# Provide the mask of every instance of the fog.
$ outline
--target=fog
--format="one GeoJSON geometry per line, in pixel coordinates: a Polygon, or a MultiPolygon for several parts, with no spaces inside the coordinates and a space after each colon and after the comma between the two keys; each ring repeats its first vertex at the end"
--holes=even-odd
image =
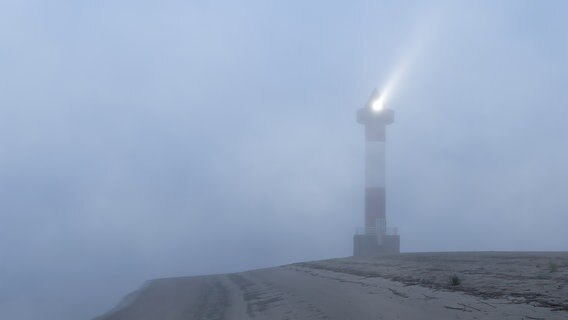
{"type": "Polygon", "coordinates": [[[388,128],[387,187],[389,225],[399,227],[402,251],[568,250],[567,144],[568,134],[568,4],[563,1],[456,1],[428,3],[421,1],[246,1],[142,1],[2,0],[0,10],[0,319],[89,319],[110,309],[125,295],[152,278],[231,272],[295,262],[351,255],[354,229],[363,224],[363,129],[354,118],[374,88],[383,89],[396,78],[386,106],[395,110],[396,122],[388,128]]]}

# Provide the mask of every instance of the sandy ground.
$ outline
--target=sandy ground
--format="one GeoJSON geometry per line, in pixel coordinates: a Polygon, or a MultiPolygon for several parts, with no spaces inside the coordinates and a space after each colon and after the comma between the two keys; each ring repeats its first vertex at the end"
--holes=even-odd
{"type": "Polygon", "coordinates": [[[568,319],[568,253],[429,253],[425,254],[405,254],[372,258],[346,258],[309,262],[233,274],[162,279],[150,281],[141,289],[125,298],[119,306],[96,320],[195,319],[360,319],[568,319]],[[448,279],[455,274],[462,282],[453,286],[448,279]]]}

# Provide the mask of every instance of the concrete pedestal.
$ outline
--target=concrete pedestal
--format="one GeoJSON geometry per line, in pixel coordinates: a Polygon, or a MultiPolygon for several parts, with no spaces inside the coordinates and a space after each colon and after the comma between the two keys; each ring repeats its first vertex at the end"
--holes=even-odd
{"type": "Polygon", "coordinates": [[[353,256],[374,256],[384,254],[393,254],[400,253],[400,235],[389,235],[383,236],[383,240],[381,245],[378,244],[378,240],[377,235],[354,235],[354,247],[353,256]]]}

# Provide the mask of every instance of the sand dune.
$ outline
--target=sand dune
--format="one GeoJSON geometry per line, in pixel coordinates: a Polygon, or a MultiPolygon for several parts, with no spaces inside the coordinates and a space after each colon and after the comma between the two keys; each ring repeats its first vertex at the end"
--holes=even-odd
{"type": "Polygon", "coordinates": [[[233,274],[161,279],[152,281],[136,292],[126,297],[121,305],[96,320],[195,319],[386,319],[568,319],[568,253],[516,253],[489,252],[485,253],[434,253],[404,254],[371,258],[344,258],[302,263],[233,274]],[[455,274],[461,283],[457,286],[448,279],[455,274]]]}

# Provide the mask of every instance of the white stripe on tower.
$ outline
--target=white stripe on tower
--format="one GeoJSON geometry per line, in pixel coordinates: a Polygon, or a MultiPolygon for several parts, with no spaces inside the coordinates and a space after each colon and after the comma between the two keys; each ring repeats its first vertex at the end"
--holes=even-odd
{"type": "Polygon", "coordinates": [[[385,186],[386,173],[385,166],[385,141],[371,141],[367,140],[365,147],[365,184],[366,188],[384,188],[385,186]]]}

